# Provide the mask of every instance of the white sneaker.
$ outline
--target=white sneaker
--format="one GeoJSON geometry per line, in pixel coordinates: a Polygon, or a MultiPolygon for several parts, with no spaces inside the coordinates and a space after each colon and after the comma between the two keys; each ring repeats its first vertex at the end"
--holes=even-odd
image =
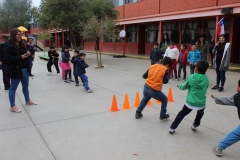
{"type": "Polygon", "coordinates": [[[169,131],[169,133],[173,134],[175,131],[175,130],[170,128],[169,131]]]}
{"type": "Polygon", "coordinates": [[[57,73],[57,76],[60,76],[60,73],[57,73]]]}
{"type": "Polygon", "coordinates": [[[191,126],[192,130],[196,130],[198,126],[193,125],[191,126]]]}
{"type": "Polygon", "coordinates": [[[90,89],[86,91],[89,93],[93,93],[93,90],[90,89]]]}
{"type": "Polygon", "coordinates": [[[48,72],[47,76],[48,75],[52,75],[52,72],[48,72]]]}

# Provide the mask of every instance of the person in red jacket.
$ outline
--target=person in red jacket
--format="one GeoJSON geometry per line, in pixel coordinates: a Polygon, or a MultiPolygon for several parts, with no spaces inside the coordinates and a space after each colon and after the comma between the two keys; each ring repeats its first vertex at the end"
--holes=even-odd
{"type": "Polygon", "coordinates": [[[178,80],[180,80],[181,74],[181,70],[183,69],[184,76],[183,77],[182,81],[185,81],[186,79],[187,72],[186,71],[186,67],[188,64],[187,58],[188,56],[189,51],[187,51],[187,46],[186,44],[182,44],[180,48],[180,52],[178,60],[179,65],[178,70],[178,80]]]}

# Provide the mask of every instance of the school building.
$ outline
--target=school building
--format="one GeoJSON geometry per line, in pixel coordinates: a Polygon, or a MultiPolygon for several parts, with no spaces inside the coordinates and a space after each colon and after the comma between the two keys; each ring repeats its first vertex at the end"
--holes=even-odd
{"type": "MultiPolygon", "coordinates": [[[[113,0],[117,10],[120,12],[118,23],[119,29],[116,30],[117,35],[123,28],[126,32],[126,36],[124,39],[116,38],[100,40],[98,48],[103,52],[109,52],[119,54],[125,54],[146,55],[150,54],[150,51],[153,46],[153,42],[161,42],[163,33],[167,33],[172,41],[178,46],[183,43],[190,44],[198,41],[198,35],[202,33],[205,34],[208,42],[214,44],[218,41],[218,37],[216,35],[216,23],[222,18],[224,18],[225,32],[227,39],[231,44],[232,50],[231,63],[240,63],[240,0],[165,0],[113,0]]],[[[90,40],[84,42],[84,50],[94,50],[94,42],[90,40]]]]}

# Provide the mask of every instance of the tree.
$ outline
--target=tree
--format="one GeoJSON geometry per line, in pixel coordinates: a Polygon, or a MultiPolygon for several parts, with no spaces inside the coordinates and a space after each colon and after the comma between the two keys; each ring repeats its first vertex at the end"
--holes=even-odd
{"type": "Polygon", "coordinates": [[[118,16],[118,11],[114,10],[114,6],[113,3],[108,0],[43,0],[41,1],[40,10],[40,16],[39,20],[40,24],[40,27],[44,29],[54,29],[66,31],[67,34],[71,42],[72,47],[75,48],[76,44],[75,35],[79,35],[79,34],[82,30],[81,26],[79,26],[79,21],[83,23],[86,23],[93,15],[98,16],[98,18],[105,17],[105,15],[107,15],[112,18],[117,18],[118,16]]]}
{"type": "Polygon", "coordinates": [[[44,46],[43,51],[44,49],[44,56],[45,54],[45,44],[46,40],[50,40],[52,36],[49,32],[45,31],[43,33],[39,34],[39,38],[40,40],[44,40],[44,46]]]}
{"type": "Polygon", "coordinates": [[[32,17],[31,13],[32,5],[32,0],[3,0],[3,1],[0,5],[0,29],[4,31],[5,31],[11,28],[16,28],[20,26],[24,26],[24,27],[28,28],[28,26],[31,21],[31,17],[32,17]]]}
{"type": "Polygon", "coordinates": [[[94,16],[93,17],[89,19],[87,23],[80,23],[80,25],[83,29],[81,33],[84,39],[93,39],[95,43],[95,48],[97,59],[97,61],[98,67],[102,67],[102,66],[101,51],[100,53],[100,57],[99,55],[97,47],[97,41],[99,40],[115,38],[117,36],[115,33],[115,31],[117,28],[115,19],[107,17],[103,17],[100,19],[97,18],[99,17],[94,16]]]}

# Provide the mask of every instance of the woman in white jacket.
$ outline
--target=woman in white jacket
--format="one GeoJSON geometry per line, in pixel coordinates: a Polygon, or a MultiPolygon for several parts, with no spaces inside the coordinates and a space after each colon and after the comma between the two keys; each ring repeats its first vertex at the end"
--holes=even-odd
{"type": "Polygon", "coordinates": [[[177,63],[179,55],[179,50],[176,48],[174,48],[174,44],[175,43],[171,42],[170,41],[169,46],[166,51],[164,55],[164,57],[170,57],[172,60],[172,66],[169,66],[168,72],[168,76],[170,80],[170,76],[172,73],[174,69],[174,73],[176,80],[178,80],[177,75],[177,71],[176,66],[177,68],[177,63]]]}

